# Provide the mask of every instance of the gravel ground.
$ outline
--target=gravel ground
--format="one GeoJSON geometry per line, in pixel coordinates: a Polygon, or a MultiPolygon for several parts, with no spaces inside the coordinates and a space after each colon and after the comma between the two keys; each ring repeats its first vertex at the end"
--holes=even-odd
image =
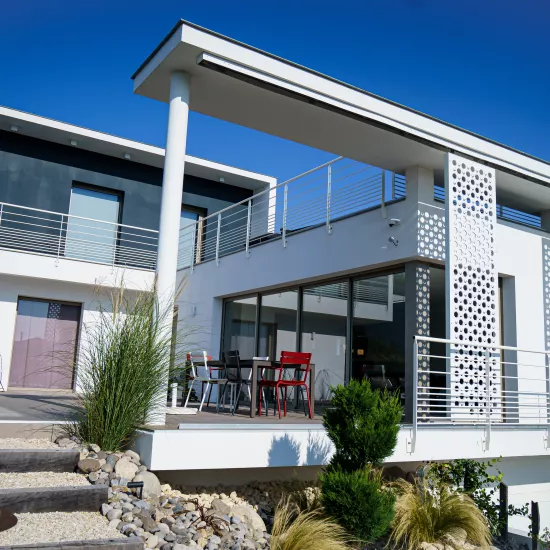
{"type": "Polygon", "coordinates": [[[109,527],[107,519],[102,517],[100,513],[90,512],[52,512],[48,513],[29,513],[15,514],[19,521],[13,528],[0,533],[0,545],[32,544],[42,542],[54,542],[125,538],[125,536],[113,528],[109,527]]]}
{"type": "Polygon", "coordinates": [[[34,439],[12,438],[0,438],[0,449],[23,449],[60,450],[59,446],[49,440],[45,439],[34,439]]]}
{"type": "Polygon", "coordinates": [[[0,489],[38,487],[79,486],[90,485],[85,475],[75,473],[35,472],[26,472],[24,473],[0,473],[0,489]]]}

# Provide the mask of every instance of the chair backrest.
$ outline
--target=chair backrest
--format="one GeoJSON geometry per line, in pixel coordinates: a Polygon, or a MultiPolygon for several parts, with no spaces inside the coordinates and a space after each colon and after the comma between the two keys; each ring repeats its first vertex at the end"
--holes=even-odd
{"type": "Polygon", "coordinates": [[[311,353],[282,351],[281,356],[280,363],[283,368],[279,376],[281,376],[285,365],[291,365],[295,367],[294,378],[296,380],[306,380],[309,374],[312,354],[311,353]]]}
{"type": "Polygon", "coordinates": [[[210,377],[210,373],[208,365],[208,361],[212,359],[209,355],[208,357],[206,350],[201,353],[187,354],[187,360],[189,361],[191,368],[191,376],[194,378],[199,377],[203,378],[210,377]]]}
{"type": "Polygon", "coordinates": [[[225,376],[229,382],[238,382],[242,381],[242,370],[241,368],[239,350],[231,350],[229,351],[223,352],[223,358],[225,369],[225,376]]]}

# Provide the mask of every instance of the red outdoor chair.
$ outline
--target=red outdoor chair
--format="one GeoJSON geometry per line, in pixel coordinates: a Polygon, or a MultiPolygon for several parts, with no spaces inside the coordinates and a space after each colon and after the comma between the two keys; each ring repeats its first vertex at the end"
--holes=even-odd
{"type": "MultiPolygon", "coordinates": [[[[301,392],[305,392],[308,407],[309,417],[313,418],[308,382],[308,378],[310,371],[311,353],[294,352],[282,351],[279,365],[275,366],[267,367],[262,371],[262,378],[259,382],[260,397],[263,397],[263,392],[265,388],[274,388],[279,416],[281,419],[281,412],[279,390],[284,390],[284,416],[286,416],[287,410],[287,391],[288,387],[295,388],[301,392]],[[286,364],[294,367],[294,375],[292,379],[283,379],[286,364]],[[264,372],[270,370],[274,372],[274,380],[268,380],[264,378],[264,372]]],[[[260,398],[259,410],[260,417],[262,413],[262,398],[260,398]]],[[[268,411],[266,405],[266,415],[268,411]]]]}

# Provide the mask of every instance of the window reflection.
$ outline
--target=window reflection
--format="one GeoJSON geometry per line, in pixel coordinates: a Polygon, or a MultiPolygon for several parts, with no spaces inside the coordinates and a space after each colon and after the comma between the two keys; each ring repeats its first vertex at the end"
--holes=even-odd
{"type": "Polygon", "coordinates": [[[257,297],[250,297],[225,302],[224,323],[224,329],[222,345],[222,351],[238,350],[241,358],[252,358],[255,354],[255,327],[257,300],[257,297]]]}
{"type": "Polygon", "coordinates": [[[272,360],[276,360],[280,357],[281,351],[296,351],[296,323],[298,300],[298,292],[295,290],[264,295],[262,296],[260,316],[259,356],[264,357],[268,357],[272,360]]]}

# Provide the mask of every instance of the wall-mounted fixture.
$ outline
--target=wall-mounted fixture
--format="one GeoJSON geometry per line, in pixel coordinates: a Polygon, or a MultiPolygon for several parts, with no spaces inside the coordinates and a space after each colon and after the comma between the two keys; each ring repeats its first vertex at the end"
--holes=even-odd
{"type": "Polygon", "coordinates": [[[220,177],[219,180],[221,183],[225,183],[225,179],[224,177],[220,177]]]}
{"type": "Polygon", "coordinates": [[[388,241],[394,244],[395,248],[396,247],[399,245],[399,241],[392,236],[392,237],[389,238],[388,241]]]}
{"type": "Polygon", "coordinates": [[[127,160],[131,160],[131,154],[129,153],[124,153],[123,157],[127,160]]]}
{"type": "Polygon", "coordinates": [[[70,140],[70,145],[77,148],[78,144],[77,140],[73,139],[70,140]]]}
{"type": "Polygon", "coordinates": [[[396,218],[391,218],[389,222],[389,226],[392,227],[400,225],[401,221],[400,219],[396,218]]]}
{"type": "Polygon", "coordinates": [[[193,305],[191,309],[191,314],[194,318],[196,315],[197,308],[196,305],[193,305]]]}
{"type": "Polygon", "coordinates": [[[19,131],[19,127],[16,125],[11,125],[10,127],[10,131],[14,132],[18,132],[19,131]]]}

